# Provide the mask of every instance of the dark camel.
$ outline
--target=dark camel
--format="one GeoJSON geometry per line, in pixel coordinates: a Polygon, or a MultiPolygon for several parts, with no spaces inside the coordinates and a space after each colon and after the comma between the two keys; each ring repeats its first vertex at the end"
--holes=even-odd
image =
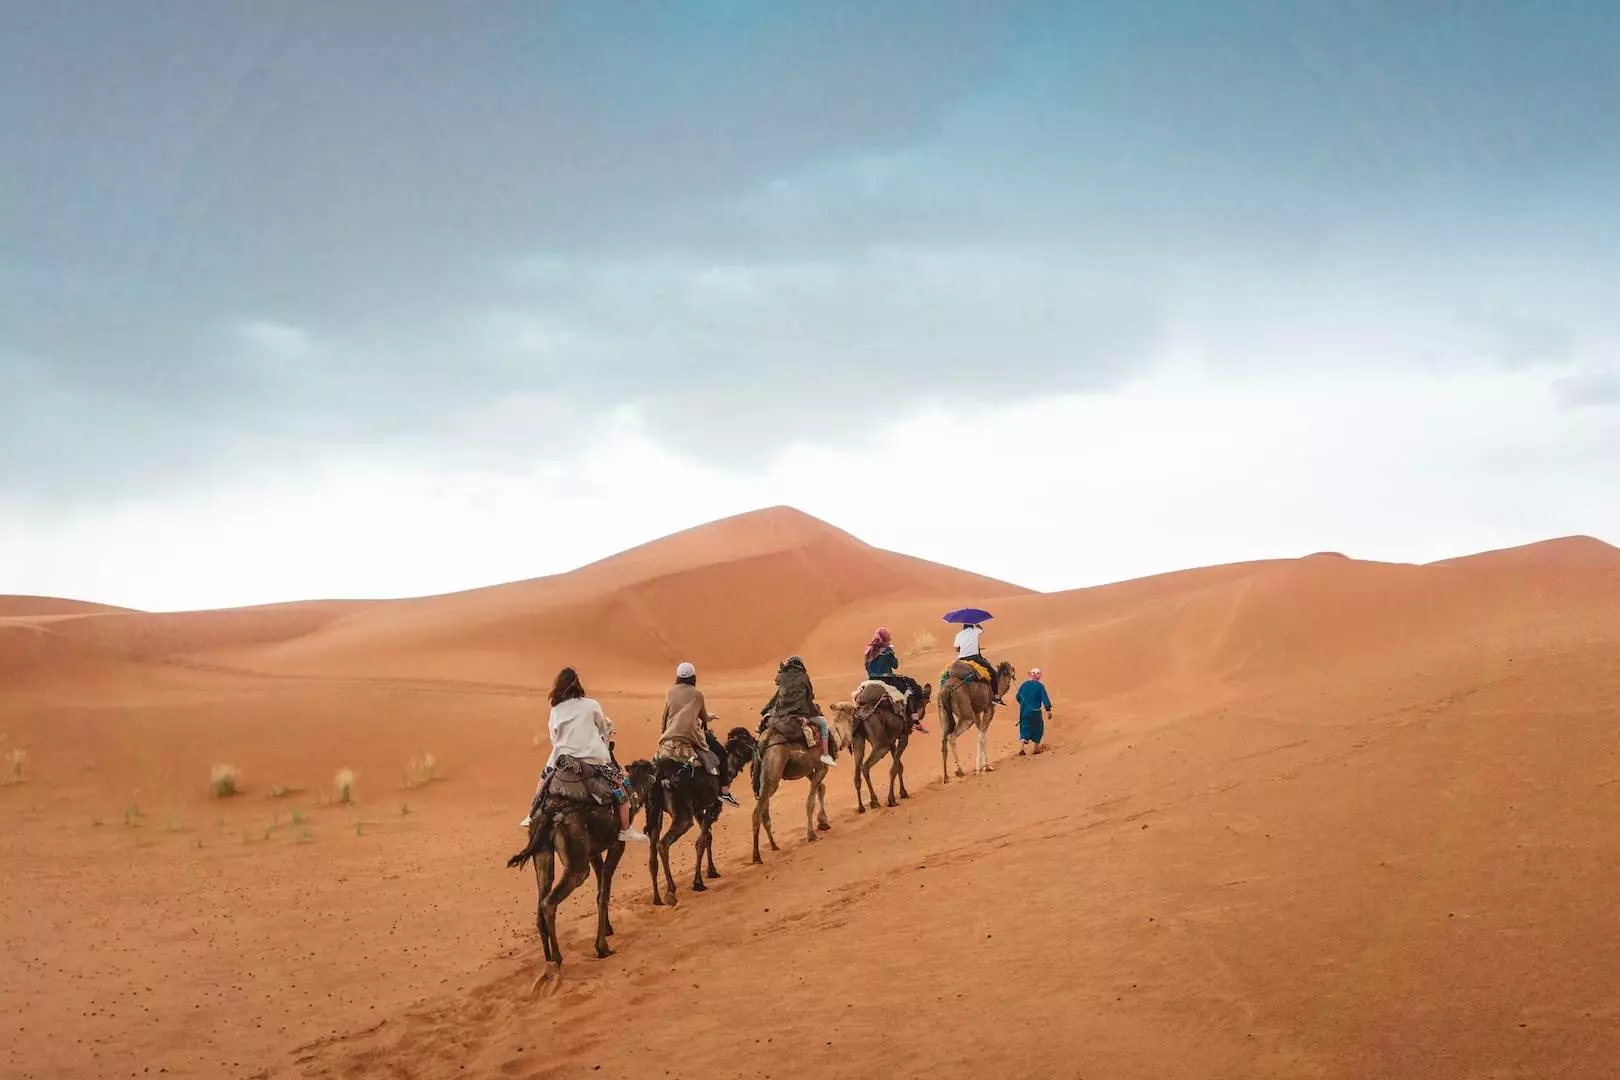
{"type": "Polygon", "coordinates": [[[841,737],[848,730],[848,741],[855,767],[855,789],[858,813],[868,810],[862,794],[862,779],[870,796],[870,809],[879,809],[879,802],[870,775],[872,767],[885,756],[891,757],[887,807],[897,807],[896,784],[900,799],[910,798],[904,780],[903,755],[908,744],[912,727],[924,719],[932,694],[932,686],[924,686],[916,702],[897,708],[889,695],[874,693],[876,684],[868,682],[856,691],[856,703],[837,702],[832,707],[840,721],[838,726],[841,737]]]}
{"type": "Polygon", "coordinates": [[[712,828],[722,808],[720,792],[723,783],[729,785],[753,759],[757,744],[753,735],[744,728],[736,727],[729,732],[725,745],[725,754],[720,763],[721,777],[710,775],[699,760],[688,764],[664,758],[655,764],[655,780],[646,803],[646,831],[650,842],[649,863],[654,905],[662,906],[665,902],[660,893],[658,874],[660,858],[666,880],[669,906],[676,906],[676,888],[670,865],[669,852],[671,846],[695,824],[700,828],[695,847],[696,858],[691,888],[697,892],[706,891],[702,873],[705,856],[708,862],[708,878],[721,877],[714,864],[712,828]],[[666,811],[672,819],[668,832],[660,836],[666,811]]]}
{"type": "Polygon", "coordinates": [[[763,824],[772,851],[779,851],[771,826],[770,800],[783,780],[808,779],[810,788],[806,801],[806,842],[815,842],[817,829],[824,831],[831,829],[825,810],[825,776],[829,768],[822,761],[819,744],[806,745],[803,729],[808,722],[795,717],[769,719],[751,766],[751,780],[756,803],[753,813],[753,863],[763,863],[759,842],[760,829],[763,824]],[[815,812],[819,798],[819,815],[815,812]]]}
{"type": "MultiPolygon", "coordinates": [[[[528,846],[508,860],[508,867],[520,868],[533,858],[539,894],[537,923],[545,954],[545,967],[533,986],[535,990],[551,978],[553,991],[562,981],[562,956],[556,933],[556,909],[594,870],[597,881],[597,922],[596,951],[599,959],[613,955],[606,939],[613,934],[609,913],[612,880],[626,845],[617,838],[620,830],[617,806],[571,801],[554,803],[549,800],[545,810],[533,816],[528,846]],[[561,879],[554,882],[556,858],[562,861],[561,879]]],[[[645,759],[632,762],[626,771],[631,788],[630,804],[632,817],[645,803],[653,784],[653,766],[645,759]]]]}
{"type": "Polygon", "coordinates": [[[948,758],[955,758],[956,777],[965,776],[956,747],[957,736],[971,726],[978,728],[978,749],[975,773],[995,771],[989,759],[987,731],[996,707],[994,699],[1011,689],[1017,677],[1016,670],[1010,662],[1002,661],[993,674],[994,686],[978,679],[969,680],[965,677],[970,670],[961,660],[953,663],[942,680],[939,701],[941,724],[942,782],[948,782],[948,758]]]}

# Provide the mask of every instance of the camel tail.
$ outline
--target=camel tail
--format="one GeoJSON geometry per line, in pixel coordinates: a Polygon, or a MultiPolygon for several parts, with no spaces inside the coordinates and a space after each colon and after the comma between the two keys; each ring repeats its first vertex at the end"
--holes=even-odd
{"type": "Polygon", "coordinates": [[[762,756],[757,748],[750,763],[750,782],[752,791],[756,799],[760,796],[762,781],[762,756]]]}
{"type": "Polygon", "coordinates": [[[521,851],[510,857],[507,863],[508,868],[519,869],[526,865],[532,858],[547,848],[547,839],[540,830],[536,829],[531,835],[528,845],[521,851]]]}

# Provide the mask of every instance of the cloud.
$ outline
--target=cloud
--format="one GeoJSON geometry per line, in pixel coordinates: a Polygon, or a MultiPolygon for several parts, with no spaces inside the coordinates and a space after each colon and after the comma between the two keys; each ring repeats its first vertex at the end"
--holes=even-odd
{"type": "Polygon", "coordinates": [[[273,5],[228,17],[202,3],[141,13],[0,15],[0,95],[22,107],[0,136],[5,261],[0,267],[0,497],[80,506],[364,456],[376,462],[452,462],[516,474],[577,463],[595,435],[633,419],[666,448],[757,473],[776,446],[864,438],[923,409],[1124,391],[1180,365],[1253,387],[1286,375],[1587,365],[1620,340],[1603,284],[1620,274],[1610,191],[1619,140],[1605,30],[1563,14],[1460,16],[1375,5],[1316,15],[1241,3],[1208,8],[965,2],[944,4],[580,5],[398,13],[364,4],[338,12],[273,5]]]}
{"type": "Polygon", "coordinates": [[[1577,409],[1620,406],[1620,369],[1610,366],[1589,367],[1579,373],[1558,378],[1553,384],[1553,392],[1560,406],[1565,409],[1577,409]]]}

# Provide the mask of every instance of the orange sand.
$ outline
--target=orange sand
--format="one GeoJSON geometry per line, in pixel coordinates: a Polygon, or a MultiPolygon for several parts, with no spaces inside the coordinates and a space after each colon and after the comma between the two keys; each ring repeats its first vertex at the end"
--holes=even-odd
{"type": "Polygon", "coordinates": [[[795,512],[777,509],[692,530],[565,575],[417,601],[308,603],[162,616],[25,596],[0,598],[0,754],[26,748],[23,781],[0,787],[4,958],[0,971],[0,1076],[11,1077],[646,1077],[1529,1078],[1614,1076],[1620,1059],[1620,946],[1613,898],[1620,881],[1620,550],[1580,537],[1423,566],[1365,563],[1328,554],[1197,570],[1048,596],[880,551],[795,512]],[[783,654],[803,653],[825,703],[852,686],[871,626],[889,624],[903,650],[924,630],[939,643],[906,669],[937,675],[950,637],[939,611],[968,602],[992,608],[986,651],[1045,671],[1058,708],[1045,757],[1016,758],[1016,718],[1002,711],[990,731],[998,771],[941,786],[936,717],[907,755],[910,802],[857,818],[847,759],[828,783],[833,830],[809,847],[798,828],[804,785],[788,785],[774,803],[781,852],[750,868],[746,814],[727,809],[716,833],[723,878],[701,897],[686,891],[692,849],[677,848],[678,908],[650,907],[643,846],[630,847],[615,886],[616,957],[592,957],[592,901],[582,890],[561,911],[568,983],[554,999],[527,996],[539,963],[533,875],[503,867],[544,752],[544,691],[557,666],[572,662],[620,726],[620,759],[647,754],[670,667],[690,658],[724,721],[751,722],[783,654]],[[208,797],[209,768],[219,761],[240,766],[244,791],[225,801],[208,797]],[[357,772],[354,805],[334,802],[333,773],[357,772]],[[407,782],[409,761],[434,754],[437,778],[407,782]]]}

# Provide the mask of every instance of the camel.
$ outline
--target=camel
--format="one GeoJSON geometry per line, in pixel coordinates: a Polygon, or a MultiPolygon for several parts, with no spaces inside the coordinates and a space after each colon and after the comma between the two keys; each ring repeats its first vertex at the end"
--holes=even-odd
{"type": "Polygon", "coordinates": [[[898,807],[895,791],[898,782],[900,799],[909,799],[909,793],[905,787],[902,757],[908,744],[912,726],[923,719],[932,696],[932,686],[925,685],[916,705],[911,708],[909,716],[902,715],[904,708],[896,708],[887,693],[874,700],[854,703],[838,702],[831,705],[839,720],[840,733],[846,730],[855,768],[855,787],[858,813],[866,813],[867,807],[862,796],[862,778],[870,795],[870,809],[879,809],[879,804],[870,775],[871,768],[886,755],[891,757],[888,807],[898,807]]]}
{"type": "MultiPolygon", "coordinates": [[[[599,959],[614,954],[606,939],[614,933],[609,916],[612,881],[626,844],[617,838],[620,830],[616,805],[573,801],[549,800],[545,810],[534,817],[527,846],[508,860],[509,868],[519,868],[533,859],[539,894],[537,923],[545,955],[545,967],[533,986],[536,991],[550,978],[554,991],[562,980],[562,956],[556,932],[556,909],[594,870],[597,880],[597,922],[596,951],[599,959]],[[556,857],[562,861],[562,880],[554,882],[556,857]]],[[[630,804],[632,816],[645,804],[655,779],[652,762],[642,759],[631,762],[626,772],[631,788],[630,804]]]]}
{"type": "MultiPolygon", "coordinates": [[[[770,800],[783,780],[808,779],[810,788],[806,802],[806,842],[816,842],[816,830],[831,830],[825,807],[825,776],[829,767],[822,762],[819,745],[806,744],[803,730],[808,721],[797,717],[770,718],[763,726],[763,736],[757,747],[751,767],[751,780],[756,803],[753,813],[753,864],[763,863],[759,842],[760,829],[763,824],[772,851],[780,851],[771,827],[770,800]]],[[[839,734],[835,732],[829,742],[835,748],[838,744],[839,734]]]]}
{"type": "Polygon", "coordinates": [[[970,725],[978,727],[978,743],[976,773],[995,771],[989,759],[987,730],[996,708],[993,698],[1010,690],[1018,677],[1011,662],[1001,661],[993,675],[994,686],[978,680],[966,681],[966,666],[958,661],[952,664],[942,679],[938,705],[941,723],[942,782],[948,783],[948,759],[955,757],[957,778],[965,776],[956,747],[957,736],[970,725]]]}
{"type": "MultiPolygon", "coordinates": [[[[699,762],[687,763],[665,759],[655,763],[656,777],[646,805],[646,831],[650,841],[649,866],[655,906],[663,906],[664,900],[660,894],[658,872],[661,857],[670,907],[676,905],[676,888],[669,861],[669,848],[695,824],[700,828],[695,847],[696,858],[691,888],[697,892],[706,891],[702,873],[705,856],[708,861],[708,878],[721,877],[714,864],[712,826],[723,808],[720,796],[721,778],[709,774],[699,762]],[[660,836],[666,811],[672,819],[668,832],[660,836]]],[[[738,726],[729,732],[720,766],[725,784],[733,781],[752,760],[757,746],[756,738],[744,728],[738,726]]]]}

